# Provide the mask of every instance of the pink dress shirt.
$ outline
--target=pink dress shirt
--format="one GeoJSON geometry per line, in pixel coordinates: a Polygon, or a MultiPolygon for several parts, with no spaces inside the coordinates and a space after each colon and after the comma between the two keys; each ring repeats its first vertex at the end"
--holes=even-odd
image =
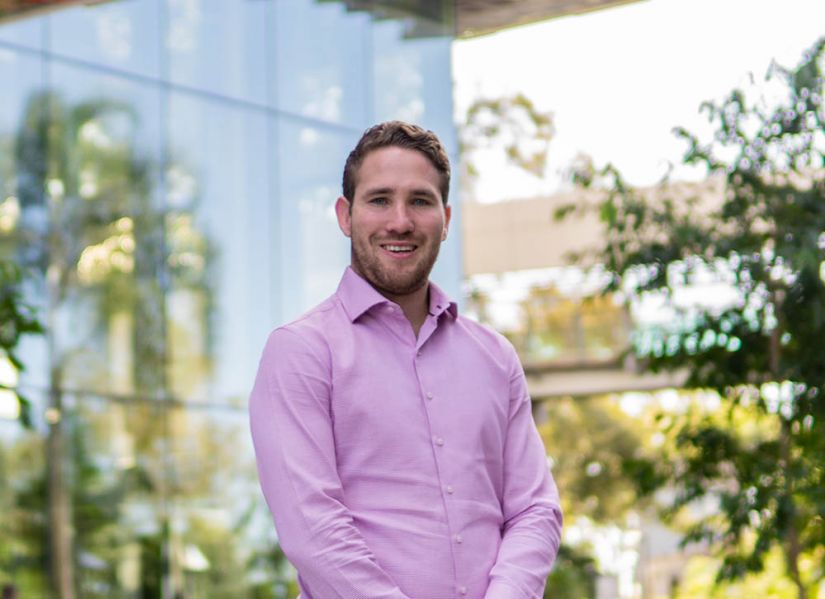
{"type": "Polygon", "coordinates": [[[348,267],[335,294],[295,322],[276,329],[267,340],[250,400],[250,419],[260,481],[285,554],[297,569],[303,599],[362,599],[507,599],[540,597],[559,546],[562,521],[557,492],[532,415],[524,374],[513,347],[500,335],[457,314],[457,308],[436,285],[430,283],[429,314],[417,337],[402,311],[348,267]]]}

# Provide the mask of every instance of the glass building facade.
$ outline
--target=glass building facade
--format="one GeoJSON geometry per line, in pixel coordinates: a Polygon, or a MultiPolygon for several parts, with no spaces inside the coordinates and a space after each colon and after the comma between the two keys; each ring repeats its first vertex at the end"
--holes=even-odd
{"type": "MultiPolygon", "coordinates": [[[[46,334],[24,336],[18,350],[24,371],[0,353],[0,384],[17,389],[29,401],[30,429],[13,390],[0,389],[0,582],[25,597],[292,597],[296,589],[257,484],[245,402],[266,336],[273,327],[296,316],[333,292],[349,256],[348,240],[338,230],[333,208],[346,155],[369,124],[393,118],[417,122],[439,134],[455,162],[457,146],[452,117],[450,58],[454,8],[450,0],[392,2],[299,0],[123,0],[70,6],[0,21],[0,260],[23,268],[18,286],[44,326],[46,334]]],[[[460,238],[453,234],[443,249],[433,277],[455,298],[461,290],[460,238]]]]}

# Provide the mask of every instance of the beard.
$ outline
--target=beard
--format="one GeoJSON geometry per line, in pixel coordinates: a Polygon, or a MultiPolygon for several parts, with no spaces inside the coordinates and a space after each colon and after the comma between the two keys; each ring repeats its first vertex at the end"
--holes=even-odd
{"type": "Polygon", "coordinates": [[[383,262],[379,255],[380,250],[368,240],[360,240],[353,230],[351,249],[351,258],[353,269],[364,278],[384,296],[403,296],[417,291],[428,283],[429,276],[439,253],[441,241],[418,243],[415,251],[418,255],[415,263],[409,265],[399,266],[388,265],[383,262]]]}

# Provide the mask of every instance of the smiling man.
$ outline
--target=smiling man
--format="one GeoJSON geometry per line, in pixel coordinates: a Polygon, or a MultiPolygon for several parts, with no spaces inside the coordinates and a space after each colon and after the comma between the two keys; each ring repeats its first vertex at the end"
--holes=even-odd
{"type": "Polygon", "coordinates": [[[351,240],[351,261],[335,294],[299,319],[272,332],[265,347],[250,400],[250,420],[261,484],[284,551],[297,570],[303,599],[439,599],[456,598],[515,599],[540,598],[559,545],[562,521],[557,492],[533,419],[523,371],[513,348],[502,336],[459,315],[455,304],[428,278],[449,228],[451,210],[447,203],[450,175],[449,161],[437,136],[419,127],[393,120],[368,129],[347,159],[336,211],[340,228],[351,240]]]}

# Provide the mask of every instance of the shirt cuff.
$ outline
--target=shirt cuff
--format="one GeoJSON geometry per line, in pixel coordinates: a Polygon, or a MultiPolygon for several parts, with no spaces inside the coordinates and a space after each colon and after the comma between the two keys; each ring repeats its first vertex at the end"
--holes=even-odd
{"type": "Polygon", "coordinates": [[[493,580],[490,584],[485,594],[484,599],[528,599],[520,590],[506,582],[501,580],[493,580]]]}

